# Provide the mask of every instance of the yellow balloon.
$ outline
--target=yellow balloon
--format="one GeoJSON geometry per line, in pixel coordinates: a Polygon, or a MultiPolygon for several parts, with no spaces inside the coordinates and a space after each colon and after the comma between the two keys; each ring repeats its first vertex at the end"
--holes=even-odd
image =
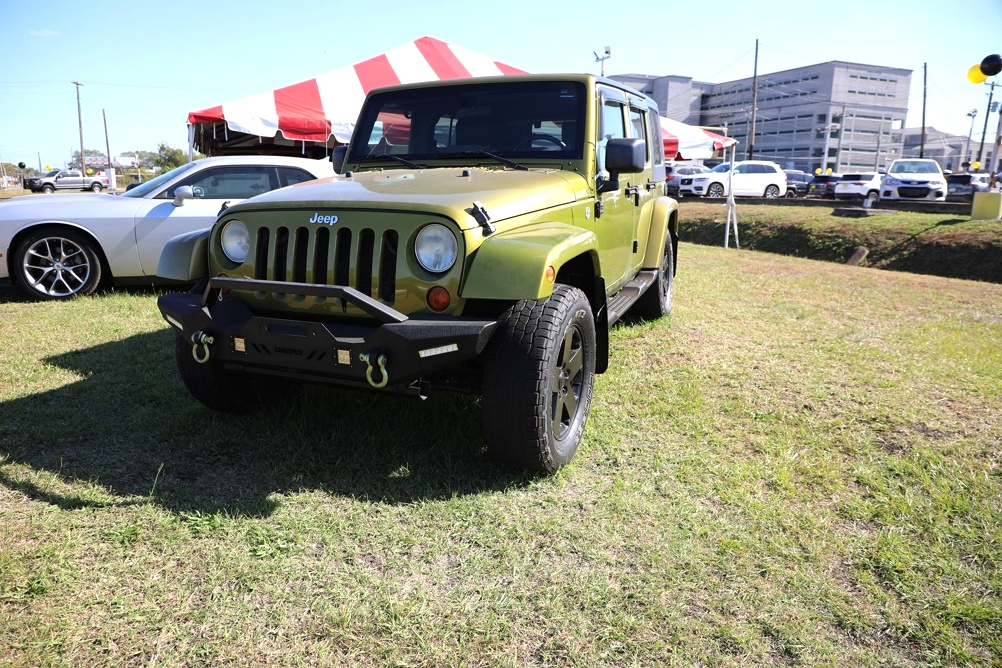
{"type": "Polygon", "coordinates": [[[971,164],[971,168],[976,171],[976,170],[980,169],[981,165],[980,161],[975,161],[971,164]]]}
{"type": "Polygon", "coordinates": [[[825,172],[825,173],[831,175],[833,171],[832,168],[827,168],[825,172]]]}
{"type": "Polygon", "coordinates": [[[88,175],[92,175],[93,173],[93,172],[92,168],[87,168],[86,173],[88,175]]]}
{"type": "Polygon", "coordinates": [[[46,165],[45,168],[46,171],[51,171],[52,168],[48,165],[46,165]]]}
{"type": "Polygon", "coordinates": [[[814,171],[814,173],[818,175],[821,174],[821,168],[816,168],[814,171]]]}
{"type": "Polygon", "coordinates": [[[988,77],[980,70],[980,64],[975,64],[967,71],[967,78],[970,83],[975,84],[983,83],[988,77]]]}

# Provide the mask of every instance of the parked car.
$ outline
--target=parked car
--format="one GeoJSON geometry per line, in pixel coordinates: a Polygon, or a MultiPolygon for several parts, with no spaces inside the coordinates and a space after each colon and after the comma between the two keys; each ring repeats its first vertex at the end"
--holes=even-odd
{"type": "Polygon", "coordinates": [[[892,162],[882,180],[880,200],[918,200],[945,201],[947,192],[946,178],[943,174],[939,165],[935,160],[910,158],[896,160],[892,162]]]}
{"type": "Polygon", "coordinates": [[[842,174],[833,173],[831,174],[819,174],[814,176],[808,186],[808,195],[816,197],[827,198],[833,198],[835,185],[842,178],[842,174]]]}
{"type": "Polygon", "coordinates": [[[27,195],[0,202],[0,285],[14,284],[38,299],[65,299],[95,291],[102,284],[154,283],[158,263],[164,243],[181,234],[209,228],[225,203],[234,204],[256,194],[334,174],[330,161],[269,156],[211,157],[188,163],[118,195],[106,194],[27,195]]]}
{"type": "Polygon", "coordinates": [[[728,195],[728,183],[733,181],[734,195],[773,198],[784,197],[787,188],[786,176],[777,163],[765,161],[735,161],[732,173],[730,163],[721,163],[707,173],[687,176],[681,179],[679,189],[681,195],[721,197],[728,195]]]}
{"type": "Polygon", "coordinates": [[[700,164],[693,164],[678,163],[666,165],[666,189],[669,196],[678,198],[680,196],[679,187],[681,177],[689,175],[705,173],[710,171],[710,169],[700,164]]]}
{"type": "Polygon", "coordinates": [[[878,202],[882,175],[878,173],[862,173],[844,174],[841,179],[834,184],[834,195],[836,199],[855,199],[868,200],[872,203],[878,202]]]}
{"type": "Polygon", "coordinates": [[[784,170],[787,181],[787,188],[786,197],[790,198],[797,197],[801,197],[807,195],[808,185],[814,177],[812,175],[800,170],[784,170]]]}
{"type": "Polygon", "coordinates": [[[946,200],[950,201],[972,202],[975,192],[989,192],[990,174],[951,174],[946,176],[948,190],[946,200]]]}

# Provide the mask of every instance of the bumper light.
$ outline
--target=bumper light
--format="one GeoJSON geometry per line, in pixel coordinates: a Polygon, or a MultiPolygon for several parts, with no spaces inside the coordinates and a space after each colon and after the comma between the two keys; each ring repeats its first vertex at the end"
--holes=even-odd
{"type": "Polygon", "coordinates": [[[426,301],[429,307],[433,310],[439,312],[443,311],[448,308],[451,302],[451,297],[447,289],[441,286],[433,286],[427,294],[426,301]]]}

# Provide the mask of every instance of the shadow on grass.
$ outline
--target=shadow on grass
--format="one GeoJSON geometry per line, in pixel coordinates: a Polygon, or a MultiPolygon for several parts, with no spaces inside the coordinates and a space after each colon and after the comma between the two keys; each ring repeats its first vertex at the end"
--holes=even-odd
{"type": "Polygon", "coordinates": [[[439,392],[427,400],[308,386],[279,401],[267,402],[251,414],[235,416],[213,412],[192,399],[176,374],[172,331],[164,329],[48,358],[44,361],[79,378],[61,387],[0,403],[0,458],[53,476],[28,476],[14,475],[11,467],[0,468],[0,484],[66,510],[151,501],[173,511],[261,516],[273,512],[279,495],[314,490],[374,503],[403,504],[494,491],[527,484],[534,478],[528,474],[495,466],[486,457],[478,402],[470,397],[439,392]]]}

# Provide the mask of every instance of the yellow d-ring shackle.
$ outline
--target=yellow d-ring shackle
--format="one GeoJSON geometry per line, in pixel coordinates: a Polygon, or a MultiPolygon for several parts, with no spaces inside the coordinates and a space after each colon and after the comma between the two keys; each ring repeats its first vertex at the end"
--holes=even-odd
{"type": "Polygon", "coordinates": [[[206,363],[209,359],[210,355],[209,346],[214,343],[214,338],[210,335],[200,330],[192,334],[191,339],[193,344],[192,349],[192,353],[193,357],[197,363],[202,364],[206,363]],[[199,356],[198,349],[201,345],[204,349],[204,356],[199,356]]]}
{"type": "Polygon", "coordinates": [[[371,386],[378,389],[386,386],[388,379],[388,375],[385,367],[387,360],[385,354],[380,352],[376,358],[376,362],[379,367],[382,379],[379,383],[374,382],[372,375],[373,369],[371,358],[376,353],[360,353],[359,359],[367,364],[366,376],[367,380],[371,386]]]}

